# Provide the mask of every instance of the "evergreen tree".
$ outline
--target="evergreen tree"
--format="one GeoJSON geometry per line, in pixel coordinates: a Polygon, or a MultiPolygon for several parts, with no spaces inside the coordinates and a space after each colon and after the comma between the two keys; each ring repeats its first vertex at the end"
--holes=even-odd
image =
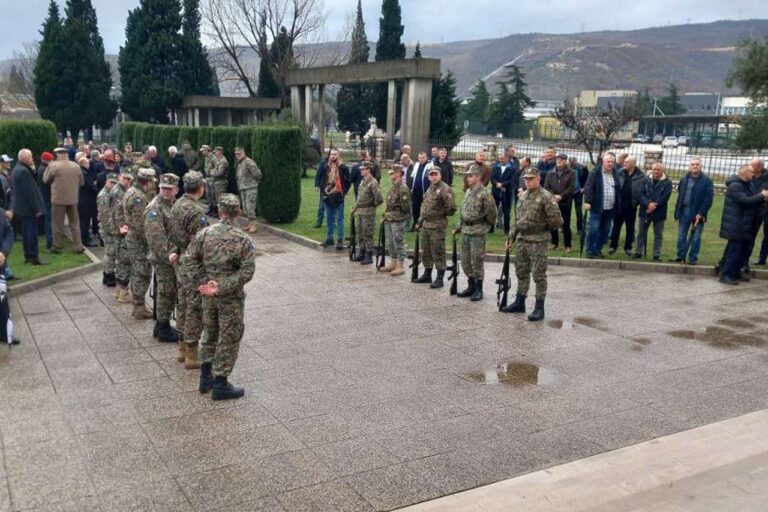
{"type": "Polygon", "coordinates": [[[489,124],[492,129],[502,132],[509,129],[512,125],[524,123],[524,112],[525,108],[534,106],[535,103],[527,96],[526,91],[527,85],[524,80],[524,75],[517,66],[511,65],[506,67],[507,71],[504,78],[499,84],[499,91],[495,100],[490,107],[489,120],[489,124]]]}
{"type": "Polygon", "coordinates": [[[735,84],[740,86],[745,94],[751,98],[754,104],[758,104],[768,100],[768,35],[763,42],[751,39],[744,40],[739,46],[739,54],[733,61],[732,68],[726,80],[726,86],[731,87],[735,84]]]}
{"type": "Polygon", "coordinates": [[[460,101],[456,96],[456,78],[450,70],[446,75],[433,81],[433,86],[431,108],[430,131],[430,139],[439,139],[442,144],[453,146],[461,138],[461,130],[458,124],[458,118],[460,101]]]}
{"type": "MultiPolygon", "coordinates": [[[[370,85],[364,84],[350,84],[342,86],[337,96],[337,104],[336,108],[339,127],[343,130],[348,130],[353,133],[364,134],[370,127],[369,119],[372,109],[372,89],[370,85]]],[[[368,62],[370,49],[366,33],[361,4],[361,0],[358,0],[356,19],[351,38],[351,43],[349,63],[363,63],[368,62]]]]}
{"type": "Polygon", "coordinates": [[[215,72],[209,63],[207,53],[200,40],[200,23],[199,0],[183,0],[183,13],[182,24],[183,34],[181,40],[181,56],[182,60],[181,73],[181,78],[185,88],[185,95],[219,95],[219,90],[215,72]]]}
{"type": "Polygon", "coordinates": [[[422,58],[422,54],[421,50],[420,43],[418,40],[416,45],[413,57],[414,59],[418,59],[422,58]]]}
{"type": "Polygon", "coordinates": [[[35,66],[34,97],[36,105],[41,117],[52,121],[62,133],[66,130],[62,116],[62,109],[67,103],[62,91],[71,78],[62,73],[64,64],[59,57],[64,48],[63,30],[58,6],[54,0],[50,0],[48,14],[40,32],[42,38],[35,66]]]}
{"type": "Polygon", "coordinates": [[[129,12],[126,28],[126,43],[120,50],[118,63],[123,94],[122,102],[123,110],[137,121],[145,121],[168,124],[170,112],[179,106],[184,95],[184,85],[180,70],[182,66],[181,17],[179,0],[141,0],[138,7],[129,12]]]}
{"type": "Polygon", "coordinates": [[[285,27],[281,27],[280,31],[271,45],[269,53],[269,60],[271,64],[274,75],[283,78],[277,85],[280,94],[278,96],[282,98],[282,105],[290,105],[290,89],[285,83],[285,78],[287,74],[295,65],[295,58],[291,39],[285,27]]]}
{"type": "Polygon", "coordinates": [[[490,100],[490,94],[484,81],[483,80],[479,80],[472,89],[473,96],[467,103],[465,107],[466,119],[474,123],[486,124],[488,120],[490,100]]]}
{"type": "Polygon", "coordinates": [[[280,89],[275,79],[269,57],[260,59],[259,72],[259,78],[257,90],[257,95],[260,97],[275,98],[280,97],[280,89]]]}
{"type": "Polygon", "coordinates": [[[675,115],[684,113],[685,109],[680,102],[680,98],[677,86],[670,82],[668,95],[657,102],[658,108],[666,115],[675,115]]]}
{"type": "MultiPolygon", "coordinates": [[[[382,7],[382,13],[379,21],[379,36],[376,46],[375,61],[404,59],[406,55],[406,47],[401,41],[404,30],[402,23],[401,8],[398,0],[383,0],[382,7]]],[[[376,88],[376,98],[375,113],[378,126],[386,126],[387,104],[388,95],[387,84],[378,84],[376,88]]],[[[398,84],[398,104],[396,108],[396,116],[399,121],[402,85],[398,84]]]]}

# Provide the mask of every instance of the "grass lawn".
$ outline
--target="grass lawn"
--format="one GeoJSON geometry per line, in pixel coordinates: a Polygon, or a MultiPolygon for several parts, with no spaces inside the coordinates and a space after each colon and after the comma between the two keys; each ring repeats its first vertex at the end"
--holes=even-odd
{"type": "Polygon", "coordinates": [[[40,249],[40,258],[49,264],[42,266],[37,266],[25,263],[22,245],[21,241],[16,241],[8,259],[8,263],[13,273],[18,279],[11,281],[12,285],[16,283],[23,282],[53,274],[61,271],[78,267],[91,263],[87,255],[74,253],[74,249],[70,240],[65,237],[63,241],[62,250],[62,254],[51,254],[46,251],[46,242],[44,236],[40,236],[38,241],[40,249]]]}
{"type": "MultiPolygon", "coordinates": [[[[300,215],[294,223],[278,225],[278,227],[317,241],[324,241],[326,232],[325,221],[322,228],[315,228],[316,216],[319,199],[318,193],[314,190],[314,171],[310,170],[306,178],[302,179],[302,197],[300,215]]],[[[724,200],[724,195],[715,195],[713,206],[702,237],[702,246],[699,257],[699,263],[714,265],[720,259],[726,242],[718,236],[724,200]]],[[[662,249],[662,262],[676,257],[677,223],[673,219],[672,206],[675,204],[677,193],[673,191],[664,232],[664,243],[662,249]]],[[[579,240],[576,230],[576,215],[572,213],[571,218],[573,234],[573,252],[569,255],[563,250],[550,250],[550,256],[578,258],[579,240]]],[[[504,234],[498,231],[488,235],[487,253],[503,253],[504,234]]],[[[349,212],[354,203],[354,194],[352,189],[346,198],[345,207],[345,236],[349,237],[349,212]]],[[[454,179],[453,188],[456,194],[457,208],[459,207],[463,198],[463,182],[459,177],[454,179]]],[[[607,259],[624,260],[630,259],[623,254],[623,241],[624,229],[619,242],[619,252],[607,259]]],[[[385,171],[382,180],[382,192],[386,196],[390,183],[385,171]]],[[[408,248],[414,248],[414,233],[407,233],[406,244],[408,248]]],[[[652,250],[652,229],[648,237],[649,241],[648,258],[650,262],[652,250]]],[[[456,225],[458,211],[452,219],[448,226],[456,225]]],[[[384,207],[380,206],[377,211],[377,220],[382,214],[384,207]]],[[[757,253],[762,237],[760,235],[755,253],[757,253]]],[[[607,255],[607,246],[602,251],[607,255]]],[[[451,250],[449,239],[447,250],[451,250]]]]}

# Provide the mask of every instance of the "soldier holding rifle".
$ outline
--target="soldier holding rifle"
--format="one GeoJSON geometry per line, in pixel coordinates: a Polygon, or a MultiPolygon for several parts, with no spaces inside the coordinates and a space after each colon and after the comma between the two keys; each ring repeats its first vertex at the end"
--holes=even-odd
{"type": "Polygon", "coordinates": [[[404,263],[406,254],[404,238],[406,229],[406,225],[411,216],[411,198],[408,188],[403,182],[403,170],[401,166],[396,164],[389,172],[389,176],[392,183],[390,190],[386,198],[385,214],[380,222],[384,223],[391,259],[389,265],[379,269],[383,272],[390,272],[392,276],[398,276],[404,274],[404,263]]]}
{"type": "Polygon", "coordinates": [[[430,288],[442,288],[446,265],[445,235],[447,227],[447,218],[455,213],[456,209],[454,191],[441,178],[440,167],[432,166],[428,173],[430,185],[423,197],[420,214],[417,224],[419,228],[419,242],[421,249],[421,255],[424,265],[424,273],[414,282],[419,283],[431,283],[430,288]],[[432,270],[435,265],[437,269],[437,278],[432,282],[432,270]]]}

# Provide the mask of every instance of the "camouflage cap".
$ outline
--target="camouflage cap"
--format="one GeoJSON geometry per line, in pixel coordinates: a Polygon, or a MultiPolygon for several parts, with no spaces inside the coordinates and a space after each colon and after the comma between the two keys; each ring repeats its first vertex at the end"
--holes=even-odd
{"type": "Polygon", "coordinates": [[[144,154],[144,153],[137,151],[135,151],[131,153],[131,155],[133,158],[134,159],[139,159],[143,158],[144,154]]]}
{"type": "Polygon", "coordinates": [[[211,149],[209,145],[205,145],[205,144],[200,147],[199,151],[210,151],[210,149],[211,149]]]}
{"type": "Polygon", "coordinates": [[[523,178],[534,178],[540,176],[540,171],[536,168],[531,168],[533,167],[526,169],[523,174],[523,178]]]}
{"type": "Polygon", "coordinates": [[[403,170],[402,166],[398,164],[394,164],[392,168],[388,171],[388,174],[391,175],[397,173],[401,174],[402,175],[404,171],[403,170]]]}
{"type": "Polygon", "coordinates": [[[143,167],[139,169],[137,174],[138,178],[156,180],[155,174],[155,170],[153,168],[149,167],[143,167]]]}
{"type": "MultiPolygon", "coordinates": [[[[151,168],[151,162],[150,162],[142,157],[141,158],[134,161],[134,165],[139,168],[144,169],[151,168]]],[[[154,168],[153,171],[154,173],[154,168]]]]}
{"type": "Polygon", "coordinates": [[[165,173],[160,176],[159,183],[159,188],[175,188],[178,186],[179,178],[178,176],[172,173],[165,173]]]}
{"type": "Polygon", "coordinates": [[[476,164],[472,164],[469,168],[462,173],[462,174],[467,175],[481,175],[483,171],[482,167],[476,164]]]}
{"type": "Polygon", "coordinates": [[[226,213],[232,213],[237,211],[240,207],[240,201],[238,197],[233,194],[225,193],[220,196],[218,200],[218,208],[226,213]]]}
{"type": "Polygon", "coordinates": [[[134,178],[134,174],[129,166],[125,166],[120,168],[120,173],[118,174],[122,177],[126,177],[132,179],[134,178]]]}
{"type": "Polygon", "coordinates": [[[183,175],[183,181],[185,185],[195,187],[199,187],[203,184],[204,178],[201,172],[195,171],[190,171],[183,175]]]}
{"type": "Polygon", "coordinates": [[[237,146],[234,149],[234,151],[235,153],[239,152],[243,152],[243,148],[239,146],[237,146]]]}
{"type": "Polygon", "coordinates": [[[370,170],[371,168],[371,162],[367,160],[365,160],[360,163],[360,169],[365,168],[370,170]]]}
{"type": "Polygon", "coordinates": [[[428,174],[441,174],[441,170],[440,167],[436,166],[433,166],[429,169],[428,174]]]}
{"type": "Polygon", "coordinates": [[[224,151],[222,146],[216,146],[214,149],[214,151],[219,151],[223,152],[224,151]]]}
{"type": "Polygon", "coordinates": [[[118,180],[118,175],[115,173],[113,172],[111,172],[107,174],[106,180],[109,182],[117,182],[118,180]]]}

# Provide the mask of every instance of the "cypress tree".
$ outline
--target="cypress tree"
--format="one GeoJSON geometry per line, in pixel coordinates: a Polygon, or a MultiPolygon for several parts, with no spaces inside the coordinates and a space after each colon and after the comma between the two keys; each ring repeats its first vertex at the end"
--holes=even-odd
{"type": "Polygon", "coordinates": [[[458,117],[460,101],[456,96],[456,78],[450,70],[446,75],[433,81],[433,87],[431,107],[430,134],[430,139],[439,139],[442,144],[454,146],[461,136],[461,130],[458,124],[458,117]]]}
{"type": "Polygon", "coordinates": [[[481,123],[485,124],[488,120],[488,114],[490,102],[490,95],[485,83],[483,80],[479,80],[472,89],[473,96],[467,103],[465,110],[467,119],[471,122],[481,123]]]}
{"type": "Polygon", "coordinates": [[[421,42],[417,41],[413,57],[414,59],[418,59],[422,58],[422,54],[421,50],[420,43],[421,42]]]}
{"type": "Polygon", "coordinates": [[[63,30],[58,6],[54,0],[50,0],[48,14],[40,32],[42,37],[35,66],[34,92],[35,102],[41,117],[52,121],[60,132],[65,132],[66,128],[62,114],[62,110],[66,105],[66,99],[64,93],[66,78],[63,73],[64,64],[60,58],[64,48],[63,30]]]}
{"type": "Polygon", "coordinates": [[[219,90],[215,73],[208,60],[207,52],[203,46],[200,37],[200,23],[199,0],[183,0],[183,15],[182,22],[183,34],[181,40],[181,55],[183,64],[180,70],[186,95],[219,95],[219,90]]]}
{"type": "MultiPolygon", "coordinates": [[[[363,135],[370,127],[369,118],[372,112],[372,90],[370,85],[364,84],[351,84],[342,86],[337,96],[337,117],[340,129],[363,135]]],[[[361,4],[361,0],[358,0],[357,12],[355,24],[352,34],[349,63],[363,63],[368,62],[370,49],[366,34],[361,4]]]]}
{"type": "Polygon", "coordinates": [[[259,70],[259,78],[257,90],[257,95],[260,97],[275,98],[280,96],[280,90],[275,78],[270,61],[269,56],[260,59],[259,70]]]}
{"type": "MultiPolygon", "coordinates": [[[[376,46],[375,61],[404,59],[406,55],[406,47],[401,41],[404,29],[402,23],[401,8],[398,0],[383,0],[379,29],[379,36],[376,46]]],[[[379,84],[376,88],[376,96],[375,115],[379,126],[386,126],[387,102],[387,84],[379,84]]],[[[400,99],[398,99],[398,105],[396,109],[396,116],[399,121],[400,109],[400,99]]],[[[398,98],[401,96],[402,85],[398,85],[398,98]]]]}

